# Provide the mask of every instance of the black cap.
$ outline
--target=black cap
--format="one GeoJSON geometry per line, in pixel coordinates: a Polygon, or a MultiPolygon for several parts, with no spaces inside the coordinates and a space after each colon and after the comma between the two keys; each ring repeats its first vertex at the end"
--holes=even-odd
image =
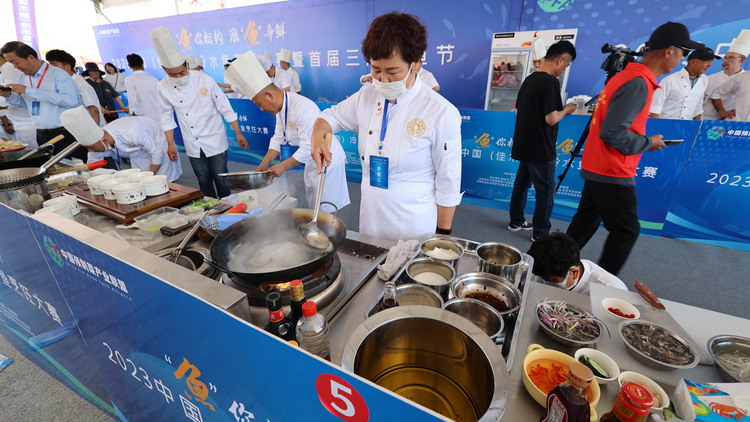
{"type": "Polygon", "coordinates": [[[688,60],[698,59],[699,60],[708,61],[716,59],[721,59],[721,57],[716,55],[713,50],[707,47],[703,47],[695,50],[689,55],[688,60]]]}
{"type": "Polygon", "coordinates": [[[651,35],[647,44],[648,48],[652,51],[674,46],[684,48],[690,50],[701,48],[704,44],[691,40],[687,27],[683,24],[675,22],[667,22],[656,29],[651,35]]]}

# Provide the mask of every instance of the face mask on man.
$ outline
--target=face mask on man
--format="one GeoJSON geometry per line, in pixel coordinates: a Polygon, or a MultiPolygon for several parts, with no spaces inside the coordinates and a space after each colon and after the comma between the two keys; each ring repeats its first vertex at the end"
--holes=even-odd
{"type": "Polygon", "coordinates": [[[579,277],[572,281],[570,287],[567,287],[569,282],[570,282],[569,278],[572,271],[568,271],[565,277],[562,282],[557,282],[549,281],[545,279],[534,274],[532,274],[531,280],[547,285],[556,287],[564,289],[569,291],[576,287],[579,280],[579,277]]]}
{"type": "Polygon", "coordinates": [[[171,77],[169,78],[172,83],[173,83],[177,86],[182,86],[186,85],[189,81],[189,73],[183,77],[177,78],[171,77]]]}
{"type": "Polygon", "coordinates": [[[406,82],[412,70],[413,62],[409,67],[407,74],[402,80],[392,82],[384,83],[373,77],[372,82],[374,86],[386,99],[391,100],[395,100],[406,92],[408,89],[406,85],[406,82]]]}

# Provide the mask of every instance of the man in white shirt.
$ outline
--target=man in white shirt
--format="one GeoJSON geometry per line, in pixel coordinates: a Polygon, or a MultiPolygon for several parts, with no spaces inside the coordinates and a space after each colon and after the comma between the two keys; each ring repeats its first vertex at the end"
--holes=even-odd
{"type": "Polygon", "coordinates": [[[746,57],[731,49],[724,55],[722,63],[722,71],[713,74],[708,76],[708,85],[706,90],[702,116],[702,120],[722,120],[729,117],[729,112],[734,112],[735,108],[736,96],[732,95],[720,99],[722,103],[723,109],[726,109],[722,117],[714,106],[710,97],[716,89],[731,77],[744,71],[741,66],[746,57]]]}
{"type": "Polygon", "coordinates": [[[654,92],[649,117],[656,118],[690,120],[700,120],[703,107],[704,94],[708,85],[708,78],[704,74],[711,66],[714,59],[720,59],[711,48],[704,47],[694,50],[688,57],[688,62],[686,67],[664,78],[660,83],[660,87],[654,92]]]}
{"type": "MultiPolygon", "coordinates": [[[[750,121],[750,77],[748,72],[742,72],[734,75],[730,77],[715,90],[709,97],[714,108],[722,120],[750,121]],[[724,104],[724,100],[730,100],[733,95],[735,98],[735,104],[724,104]]],[[[738,67],[750,53],[750,29],[743,29],[737,37],[735,38],[728,51],[736,54],[740,57],[733,60],[738,67]]]]}
{"type": "MultiPolygon", "coordinates": [[[[28,110],[14,105],[8,104],[4,97],[0,97],[0,110],[4,110],[5,116],[3,122],[7,134],[9,129],[15,140],[34,146],[37,144],[36,139],[36,133],[31,116],[28,110]]],[[[23,83],[23,73],[17,69],[0,54],[0,85],[6,85],[14,83],[23,83]]]]}
{"type": "Polygon", "coordinates": [[[625,283],[593,262],[580,259],[580,250],[576,242],[567,234],[560,232],[554,232],[538,238],[531,246],[527,253],[535,260],[532,270],[533,274],[537,277],[537,281],[582,294],[589,294],[591,283],[597,283],[627,291],[625,283]]]}
{"type": "Polygon", "coordinates": [[[75,58],[64,50],[51,50],[46,53],[45,58],[50,64],[63,70],[71,76],[78,87],[83,105],[88,111],[95,123],[102,128],[106,123],[100,105],[98,98],[94,89],[84,78],[73,71],[75,67],[75,58]]]}
{"type": "Polygon", "coordinates": [[[291,68],[290,64],[292,59],[292,51],[282,48],[278,54],[280,67],[284,70],[289,73],[292,83],[291,88],[291,92],[294,92],[298,94],[301,92],[301,84],[298,72],[292,68],[291,68]]]}
{"type": "Polygon", "coordinates": [[[218,174],[227,173],[227,157],[228,141],[222,117],[231,125],[240,148],[248,149],[248,144],[240,130],[237,115],[233,110],[227,98],[213,79],[207,73],[189,70],[172,34],[165,28],[157,28],[149,34],[167,77],[159,82],[157,92],[162,125],[168,144],[168,153],[171,160],[176,162],[179,156],[174,141],[174,130],[177,126],[173,116],[177,115],[186,151],[202,192],[209,197],[224,197],[230,195],[231,191],[218,174]]]}
{"type": "Polygon", "coordinates": [[[278,68],[269,61],[264,58],[265,57],[256,56],[259,62],[264,70],[268,76],[273,81],[274,85],[287,92],[291,92],[291,88],[292,82],[291,77],[288,72],[283,69],[278,68]]]}
{"type": "Polygon", "coordinates": [[[160,112],[158,107],[157,92],[158,79],[145,72],[144,63],[142,57],[134,53],[126,56],[129,66],[133,72],[133,74],[124,79],[128,94],[129,106],[129,113],[135,116],[142,116],[147,117],[157,122],[161,122],[160,112]]]}
{"type": "Polygon", "coordinates": [[[434,75],[423,66],[420,70],[418,74],[419,77],[425,84],[436,92],[440,92],[440,87],[434,75]]]}

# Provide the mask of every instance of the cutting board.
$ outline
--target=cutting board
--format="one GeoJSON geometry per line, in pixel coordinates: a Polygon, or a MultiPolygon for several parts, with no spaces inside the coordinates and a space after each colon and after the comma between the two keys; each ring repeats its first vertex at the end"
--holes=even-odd
{"type": "Polygon", "coordinates": [[[77,186],[69,188],[64,192],[74,195],[78,198],[79,203],[85,206],[110,217],[123,224],[132,224],[135,218],[164,206],[179,207],[195,200],[203,198],[204,194],[200,190],[172,183],[168,183],[169,191],[161,195],[148,197],[143,201],[133,204],[120,204],[113,200],[107,200],[101,195],[93,195],[90,190],[87,184],[77,186]]]}

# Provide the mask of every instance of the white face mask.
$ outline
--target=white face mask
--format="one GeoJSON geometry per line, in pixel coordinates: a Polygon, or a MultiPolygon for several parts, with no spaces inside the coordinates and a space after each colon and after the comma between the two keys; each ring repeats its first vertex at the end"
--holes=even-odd
{"type": "Polygon", "coordinates": [[[372,82],[374,86],[386,99],[391,100],[395,100],[406,92],[408,89],[406,85],[406,82],[410,75],[412,69],[413,63],[409,65],[409,69],[405,78],[399,81],[384,83],[373,77],[372,82]]]}
{"type": "Polygon", "coordinates": [[[187,75],[183,77],[177,78],[170,77],[169,80],[177,86],[182,86],[186,85],[189,81],[189,72],[187,75]]]}

